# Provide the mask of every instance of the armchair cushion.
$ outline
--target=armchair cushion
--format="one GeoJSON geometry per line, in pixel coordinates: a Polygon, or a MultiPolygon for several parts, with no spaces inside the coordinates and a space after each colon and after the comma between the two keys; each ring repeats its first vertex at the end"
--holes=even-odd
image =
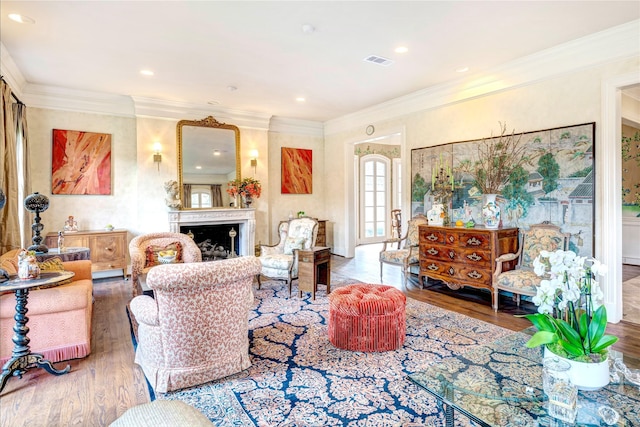
{"type": "Polygon", "coordinates": [[[402,265],[406,261],[410,264],[419,263],[419,254],[418,250],[412,251],[409,247],[408,249],[390,250],[385,251],[380,253],[380,261],[383,262],[402,265]]]}
{"type": "Polygon", "coordinates": [[[287,237],[285,240],[284,251],[283,249],[284,254],[288,255],[292,255],[294,250],[303,249],[305,245],[306,241],[306,237],[287,237]]]}
{"type": "Polygon", "coordinates": [[[59,257],[53,257],[38,263],[41,271],[64,271],[65,269],[62,259],[59,257]]]}
{"type": "Polygon", "coordinates": [[[159,253],[163,251],[172,250],[176,253],[175,263],[182,263],[182,246],[180,242],[173,242],[167,245],[148,245],[145,251],[146,257],[145,268],[147,268],[161,264],[158,259],[159,253]]]}
{"type": "Polygon", "coordinates": [[[504,272],[498,276],[497,283],[493,285],[498,287],[500,289],[508,291],[510,290],[514,291],[519,290],[535,293],[536,289],[540,282],[541,278],[536,275],[533,271],[529,270],[513,270],[504,272]]]}

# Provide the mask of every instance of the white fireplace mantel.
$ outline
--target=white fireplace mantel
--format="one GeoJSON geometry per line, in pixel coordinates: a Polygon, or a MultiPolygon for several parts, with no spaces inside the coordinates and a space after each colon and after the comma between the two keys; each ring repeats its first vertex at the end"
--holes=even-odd
{"type": "Polygon", "coordinates": [[[255,209],[251,208],[241,209],[231,208],[229,209],[203,209],[191,210],[169,211],[169,230],[172,232],[180,232],[180,227],[187,226],[196,226],[226,224],[239,224],[238,236],[240,244],[240,256],[255,255],[255,209]]]}

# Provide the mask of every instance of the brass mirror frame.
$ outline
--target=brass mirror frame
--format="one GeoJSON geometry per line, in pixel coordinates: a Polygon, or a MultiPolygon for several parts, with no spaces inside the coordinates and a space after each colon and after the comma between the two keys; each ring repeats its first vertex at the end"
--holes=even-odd
{"type": "MultiPolygon", "coordinates": [[[[181,202],[184,204],[183,182],[183,166],[182,162],[183,158],[183,143],[182,138],[184,126],[204,127],[218,129],[232,130],[235,134],[236,175],[236,180],[241,179],[241,170],[240,131],[238,127],[234,125],[219,122],[212,116],[208,116],[201,120],[182,120],[178,121],[176,130],[177,138],[177,155],[178,177],[179,193],[181,202]]],[[[182,207],[181,210],[196,210],[202,208],[186,208],[182,207]]]]}

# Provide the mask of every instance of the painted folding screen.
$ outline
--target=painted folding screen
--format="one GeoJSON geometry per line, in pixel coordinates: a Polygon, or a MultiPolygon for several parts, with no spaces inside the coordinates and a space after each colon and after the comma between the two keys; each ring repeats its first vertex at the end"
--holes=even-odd
{"type": "MultiPolygon", "coordinates": [[[[521,138],[525,148],[523,155],[527,158],[522,164],[518,179],[513,179],[510,186],[503,188],[499,203],[502,209],[502,227],[527,227],[532,224],[548,221],[561,227],[563,231],[571,234],[570,249],[582,256],[593,256],[594,236],[595,174],[595,122],[565,127],[522,133],[521,138]]],[[[425,213],[430,210],[433,202],[432,183],[433,172],[443,158],[453,171],[454,190],[452,196],[450,215],[452,223],[465,217],[465,209],[470,212],[477,224],[481,222],[482,194],[475,188],[473,176],[464,170],[478,161],[478,146],[484,141],[489,141],[493,138],[477,139],[412,150],[411,163],[412,194],[411,201],[412,214],[425,213]]]]}

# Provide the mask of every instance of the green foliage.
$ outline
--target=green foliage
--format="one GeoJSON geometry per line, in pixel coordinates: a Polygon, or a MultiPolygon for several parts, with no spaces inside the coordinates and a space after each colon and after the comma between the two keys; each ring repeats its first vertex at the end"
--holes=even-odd
{"type": "Polygon", "coordinates": [[[589,166],[585,168],[575,172],[569,175],[570,178],[583,178],[587,176],[592,172],[593,168],[593,166],[589,166]]]}
{"type": "Polygon", "coordinates": [[[532,205],[534,201],[533,197],[526,189],[527,183],[528,185],[529,174],[523,167],[519,165],[512,172],[509,178],[508,184],[502,189],[502,195],[508,202],[506,208],[509,210],[514,211],[520,208],[521,212],[520,218],[526,216],[528,212],[528,208],[532,205]]]}
{"type": "Polygon", "coordinates": [[[551,153],[547,153],[539,158],[537,171],[543,178],[543,190],[546,195],[551,192],[557,188],[558,184],[557,180],[559,176],[560,168],[554,157],[551,153]]]}
{"type": "Polygon", "coordinates": [[[416,173],[413,180],[412,191],[412,195],[411,200],[418,202],[423,201],[424,196],[428,190],[428,184],[420,174],[416,173]]]}
{"type": "Polygon", "coordinates": [[[538,330],[529,340],[526,344],[527,347],[532,348],[542,345],[546,345],[554,352],[562,356],[584,361],[593,361],[610,346],[617,342],[617,337],[605,334],[607,323],[606,307],[602,305],[596,310],[591,318],[583,310],[579,320],[570,322],[560,318],[555,318],[548,314],[539,313],[524,315],[538,330]]]}

